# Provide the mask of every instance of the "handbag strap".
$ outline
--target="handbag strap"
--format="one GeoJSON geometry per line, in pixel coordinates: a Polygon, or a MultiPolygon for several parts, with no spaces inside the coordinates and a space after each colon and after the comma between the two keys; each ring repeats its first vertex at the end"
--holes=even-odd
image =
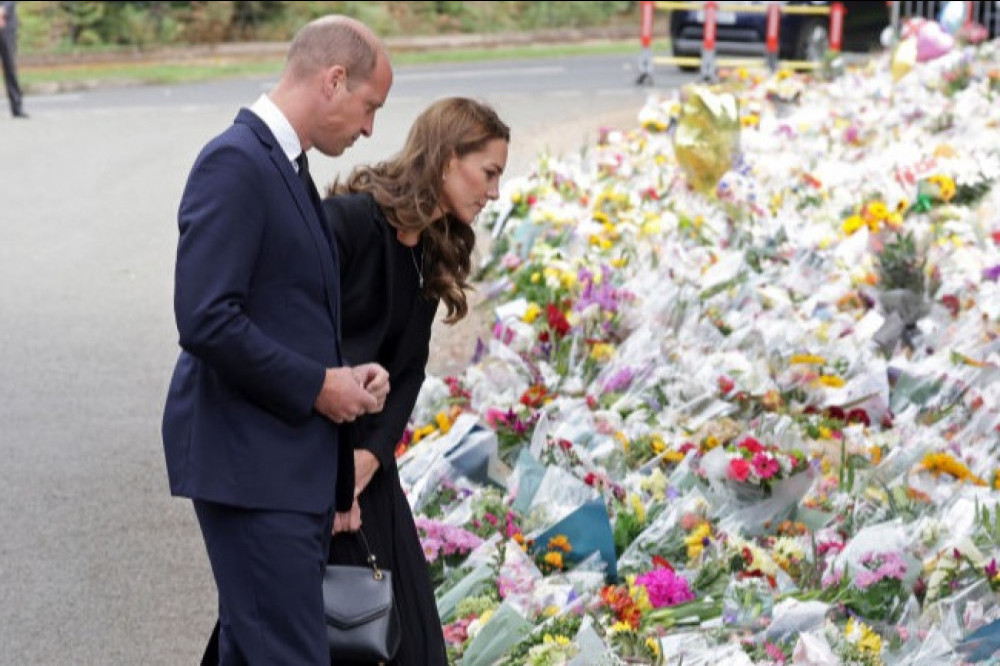
{"type": "Polygon", "coordinates": [[[384,576],[382,571],[377,564],[376,556],[372,552],[362,529],[359,528],[355,533],[360,539],[367,554],[367,562],[372,569],[375,580],[382,580],[384,576]]]}

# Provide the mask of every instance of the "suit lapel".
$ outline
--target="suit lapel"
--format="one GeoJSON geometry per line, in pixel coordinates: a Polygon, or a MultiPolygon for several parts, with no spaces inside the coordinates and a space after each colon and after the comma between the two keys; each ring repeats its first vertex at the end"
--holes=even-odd
{"type": "Polygon", "coordinates": [[[266,124],[254,113],[246,109],[241,109],[236,119],[236,123],[242,123],[250,127],[268,152],[269,159],[282,178],[286,188],[294,201],[299,214],[299,219],[306,227],[315,245],[322,273],[328,308],[336,327],[338,352],[341,346],[340,303],[340,281],[337,251],[324,227],[325,218],[315,186],[307,192],[289,160],[266,124]]]}

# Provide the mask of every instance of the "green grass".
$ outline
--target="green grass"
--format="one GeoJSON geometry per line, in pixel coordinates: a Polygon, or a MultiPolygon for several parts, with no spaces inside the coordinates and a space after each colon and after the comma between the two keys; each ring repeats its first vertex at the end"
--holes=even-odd
{"type": "MultiPolygon", "coordinates": [[[[138,83],[147,84],[171,84],[195,82],[223,78],[233,78],[276,75],[282,70],[283,58],[268,56],[257,59],[220,58],[177,61],[132,61],[124,60],[108,63],[23,67],[21,74],[22,83],[29,92],[62,88],[138,83]]],[[[420,64],[465,63],[504,59],[525,59],[581,55],[602,55],[615,54],[639,56],[640,48],[637,40],[508,47],[399,52],[392,55],[395,66],[420,64]]],[[[667,46],[665,42],[654,44],[654,53],[667,53],[667,46]]]]}

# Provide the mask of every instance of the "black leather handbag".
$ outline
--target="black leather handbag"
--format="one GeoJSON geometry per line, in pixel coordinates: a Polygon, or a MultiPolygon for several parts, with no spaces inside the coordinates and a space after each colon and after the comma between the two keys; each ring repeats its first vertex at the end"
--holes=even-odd
{"type": "Polygon", "coordinates": [[[327,630],[332,663],[347,660],[375,662],[389,662],[395,655],[400,643],[400,620],[394,601],[391,572],[379,567],[362,532],[358,531],[368,557],[368,566],[327,565],[323,581],[323,593],[327,630]]]}

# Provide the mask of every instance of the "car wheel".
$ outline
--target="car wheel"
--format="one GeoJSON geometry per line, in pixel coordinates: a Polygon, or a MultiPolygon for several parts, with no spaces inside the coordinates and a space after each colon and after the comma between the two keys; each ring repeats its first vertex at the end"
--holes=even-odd
{"type": "Polygon", "coordinates": [[[800,32],[796,47],[795,54],[796,59],[812,62],[821,62],[829,48],[829,34],[827,25],[823,22],[814,20],[805,24],[800,32]]]}

